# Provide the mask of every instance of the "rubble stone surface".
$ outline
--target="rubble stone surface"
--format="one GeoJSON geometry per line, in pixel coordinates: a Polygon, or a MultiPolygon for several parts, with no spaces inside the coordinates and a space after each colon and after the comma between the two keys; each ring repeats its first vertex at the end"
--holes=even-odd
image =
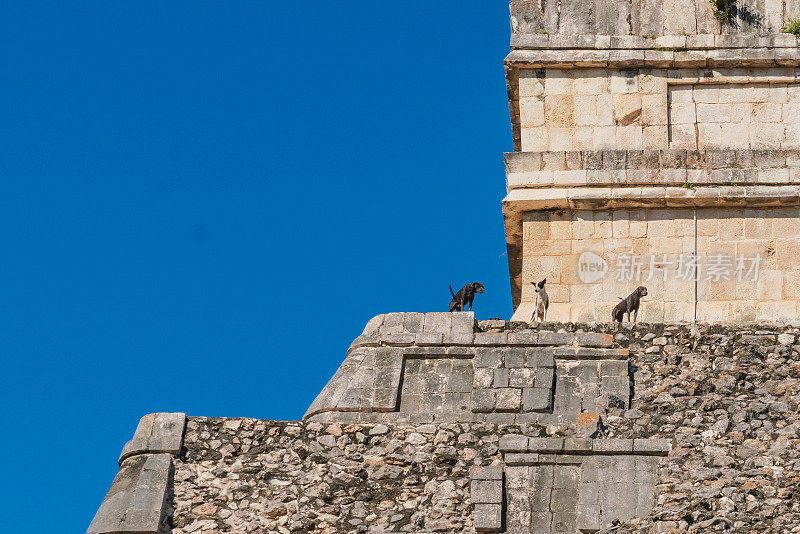
{"type": "MultiPolygon", "coordinates": [[[[800,328],[771,325],[701,325],[699,337],[692,337],[689,325],[623,325],[549,324],[537,329],[518,323],[503,323],[494,333],[610,334],[616,348],[629,348],[634,389],[629,407],[609,407],[598,439],[575,439],[575,423],[496,424],[488,422],[439,423],[381,422],[362,423],[305,421],[283,422],[246,419],[188,418],[183,454],[175,460],[173,533],[260,532],[474,532],[486,525],[492,531],[499,510],[508,532],[509,521],[537,525],[509,496],[521,496],[518,474],[548,467],[548,453],[530,450],[569,449],[560,457],[551,453],[553,473],[563,462],[563,473],[575,475],[577,468],[567,460],[587,453],[587,441],[602,445],[586,458],[617,458],[614,470],[637,469],[624,458],[652,458],[652,511],[609,526],[591,505],[577,507],[577,515],[551,509],[545,533],[582,526],[620,533],[693,532],[800,532],[800,353],[795,342],[800,328]],[[502,476],[506,499],[501,505],[495,502],[497,476],[502,476]],[[656,451],[669,451],[666,457],[651,456],[656,451]],[[491,467],[495,469],[476,472],[475,467],[491,467]],[[471,494],[480,485],[482,495],[471,494]]],[[[565,478],[550,490],[579,504],[593,497],[593,484],[565,478]]],[[[638,515],[637,500],[619,501],[620,508],[638,515]]],[[[604,502],[618,502],[606,496],[604,502]]]]}

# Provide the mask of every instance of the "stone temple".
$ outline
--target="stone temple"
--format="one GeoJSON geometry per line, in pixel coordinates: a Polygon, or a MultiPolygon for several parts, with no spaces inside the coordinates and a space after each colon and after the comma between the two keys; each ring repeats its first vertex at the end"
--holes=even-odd
{"type": "Polygon", "coordinates": [[[800,54],[797,37],[780,30],[800,14],[800,1],[655,0],[538,2],[511,1],[511,52],[505,61],[514,151],[505,155],[507,195],[503,202],[514,316],[509,320],[476,321],[472,312],[388,313],[372,318],[346,352],[343,362],[300,421],[197,417],[175,412],[144,415],[119,457],[119,470],[88,529],[87,534],[480,532],[551,533],[800,532],[800,361],[798,320],[800,213],[800,54]],[[640,284],[648,287],[637,325],[611,325],[610,308],[640,284]],[[536,299],[532,283],[546,277],[550,303],[547,323],[531,324],[536,299]]]}

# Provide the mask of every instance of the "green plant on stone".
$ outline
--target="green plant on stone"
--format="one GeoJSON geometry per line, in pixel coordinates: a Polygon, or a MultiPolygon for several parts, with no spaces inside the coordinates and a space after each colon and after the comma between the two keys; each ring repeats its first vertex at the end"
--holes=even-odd
{"type": "Polygon", "coordinates": [[[721,23],[731,23],[735,21],[736,7],[736,0],[709,0],[714,10],[714,17],[721,23]]]}
{"type": "Polygon", "coordinates": [[[540,34],[548,35],[549,33],[548,31],[544,29],[541,29],[537,32],[540,34]]]}
{"type": "Polygon", "coordinates": [[[797,37],[800,37],[800,19],[789,18],[787,25],[781,28],[782,33],[788,33],[792,34],[797,37]]]}
{"type": "Polygon", "coordinates": [[[681,187],[687,189],[692,189],[694,188],[694,184],[689,182],[686,182],[682,184],[681,187]]]}

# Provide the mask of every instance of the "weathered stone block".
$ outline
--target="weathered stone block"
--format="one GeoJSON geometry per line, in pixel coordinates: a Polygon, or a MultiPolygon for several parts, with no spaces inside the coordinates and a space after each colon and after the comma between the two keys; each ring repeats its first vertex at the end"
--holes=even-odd
{"type": "Polygon", "coordinates": [[[420,346],[430,346],[441,345],[443,342],[443,334],[439,333],[427,332],[417,332],[415,336],[414,344],[420,346]]]}
{"type": "Polygon", "coordinates": [[[536,367],[534,370],[534,386],[538,388],[544,388],[552,390],[554,378],[554,368],[548,367],[536,367]]]}
{"type": "Polygon", "coordinates": [[[460,334],[451,333],[449,334],[444,334],[443,339],[443,344],[447,345],[451,345],[464,346],[472,345],[473,339],[473,334],[462,333],[460,334]]]}
{"type": "Polygon", "coordinates": [[[526,358],[526,366],[529,367],[553,368],[555,366],[554,353],[553,349],[541,348],[525,348],[526,358]]]}
{"type": "Polygon", "coordinates": [[[607,438],[605,439],[597,439],[593,441],[593,449],[596,454],[621,454],[633,452],[633,440],[624,438],[607,438]]]}
{"type": "Polygon", "coordinates": [[[444,334],[451,334],[451,329],[452,313],[446,312],[432,312],[425,314],[423,331],[444,334]]]}
{"type": "Polygon", "coordinates": [[[476,368],[491,368],[496,369],[502,367],[503,357],[503,353],[502,349],[490,348],[480,348],[475,350],[474,363],[476,368]]]}
{"type": "Polygon", "coordinates": [[[601,422],[599,414],[595,413],[579,413],[577,416],[577,421],[576,436],[580,438],[589,438],[595,435],[598,432],[601,422]]]}
{"type": "Polygon", "coordinates": [[[665,455],[669,454],[672,447],[672,441],[668,439],[633,439],[633,452],[640,454],[665,455]]]}
{"type": "Polygon", "coordinates": [[[470,486],[471,503],[481,504],[502,503],[502,484],[501,480],[472,479],[470,486]]]}
{"type": "Polygon", "coordinates": [[[403,332],[416,333],[422,331],[424,319],[424,314],[417,312],[405,312],[403,320],[403,332]]]}
{"type": "Polygon", "coordinates": [[[162,519],[166,511],[166,498],[172,467],[172,454],[141,454],[124,460],[103,502],[87,530],[87,534],[114,534],[128,532],[155,534],[161,532],[162,519]]]}
{"type": "Polygon", "coordinates": [[[474,333],[474,345],[507,345],[507,333],[474,333]]]}
{"type": "Polygon", "coordinates": [[[474,312],[453,312],[451,315],[451,333],[456,334],[472,334],[474,330],[475,319],[474,312]]]}
{"type": "Polygon", "coordinates": [[[520,410],[521,402],[521,390],[516,388],[498,388],[495,406],[496,411],[503,412],[516,412],[520,410]]]}
{"type": "Polygon", "coordinates": [[[529,331],[523,331],[521,332],[512,332],[508,333],[507,341],[509,345],[536,345],[538,340],[538,333],[529,331]]]}
{"type": "Polygon", "coordinates": [[[512,348],[504,350],[504,358],[503,365],[507,368],[520,368],[525,367],[526,353],[524,349],[520,348],[512,348]]]}
{"type": "Polygon", "coordinates": [[[564,442],[564,451],[568,453],[590,453],[592,450],[592,440],[587,438],[567,438],[564,442]]]}
{"type": "Polygon", "coordinates": [[[613,337],[609,334],[590,332],[577,332],[575,335],[577,344],[584,347],[611,347],[613,343],[613,337]]]}
{"type": "Polygon", "coordinates": [[[498,481],[502,480],[503,474],[503,470],[501,466],[491,466],[483,467],[479,466],[477,467],[473,467],[471,474],[473,480],[487,480],[498,481]]]}
{"type": "Polygon", "coordinates": [[[507,434],[501,436],[498,445],[500,450],[506,452],[526,452],[529,448],[529,438],[526,436],[518,434],[507,434]]]}
{"type": "Polygon", "coordinates": [[[493,389],[475,389],[472,393],[472,411],[478,413],[486,413],[494,411],[496,399],[496,391],[493,389]]]}
{"type": "Polygon", "coordinates": [[[183,413],[154,413],[142,416],[132,439],[126,443],[119,458],[119,465],[127,458],[136,454],[151,453],[167,453],[176,455],[180,453],[187,416],[183,413]]]}
{"type": "Polygon", "coordinates": [[[522,410],[526,412],[546,412],[550,410],[552,403],[552,392],[550,388],[534,387],[527,387],[522,390],[522,410]]]}
{"type": "Polygon", "coordinates": [[[362,333],[362,335],[366,336],[370,335],[374,335],[378,333],[380,328],[383,323],[385,315],[381,314],[374,317],[368,321],[362,333]]]}
{"type": "MultiPolygon", "coordinates": [[[[509,375],[509,386],[516,388],[526,388],[534,386],[534,370],[529,368],[521,368],[516,368],[508,369],[509,375]]],[[[524,360],[524,353],[523,355],[522,354],[524,360]]]]}
{"type": "Polygon", "coordinates": [[[603,377],[621,377],[627,379],[629,367],[628,361],[610,360],[601,360],[599,363],[599,375],[603,377]]]}
{"type": "Polygon", "coordinates": [[[545,453],[558,453],[563,451],[564,444],[564,440],[561,438],[531,437],[528,444],[528,450],[532,452],[545,453]]]}
{"type": "Polygon", "coordinates": [[[533,453],[509,452],[504,455],[504,460],[507,465],[535,465],[539,463],[539,453],[533,453]]]}
{"type": "Polygon", "coordinates": [[[387,334],[403,332],[403,326],[404,314],[400,312],[394,312],[385,315],[383,323],[380,328],[380,332],[381,336],[387,334]]]}
{"type": "Polygon", "coordinates": [[[500,504],[475,504],[473,524],[477,532],[499,532],[502,527],[502,510],[500,504]]]}
{"type": "Polygon", "coordinates": [[[566,332],[552,332],[543,330],[539,332],[537,341],[539,345],[567,345],[572,344],[575,338],[574,334],[566,332]]]}
{"type": "Polygon", "coordinates": [[[504,368],[499,369],[494,369],[493,374],[493,381],[492,386],[495,388],[509,388],[509,370],[504,368]]]}
{"type": "Polygon", "coordinates": [[[582,532],[586,533],[599,531],[601,527],[601,513],[599,505],[589,505],[579,504],[577,511],[577,520],[576,524],[578,529],[582,532]]]}

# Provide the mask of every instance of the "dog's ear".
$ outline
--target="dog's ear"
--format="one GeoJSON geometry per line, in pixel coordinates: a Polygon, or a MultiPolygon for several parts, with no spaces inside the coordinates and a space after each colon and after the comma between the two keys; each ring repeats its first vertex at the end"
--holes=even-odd
{"type": "Polygon", "coordinates": [[[546,282],[546,278],[541,281],[541,285],[544,286],[546,282]]]}

